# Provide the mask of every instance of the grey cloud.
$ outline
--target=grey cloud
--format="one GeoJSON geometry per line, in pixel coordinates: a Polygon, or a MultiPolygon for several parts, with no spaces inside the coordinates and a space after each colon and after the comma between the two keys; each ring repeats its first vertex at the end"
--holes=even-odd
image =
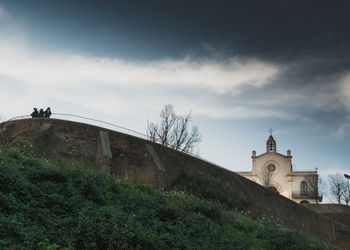
{"type": "Polygon", "coordinates": [[[264,1],[253,0],[231,1],[223,0],[219,2],[214,0],[190,1],[181,0],[175,1],[110,1],[105,0],[97,2],[89,1],[61,1],[51,2],[34,0],[29,3],[17,0],[4,0],[4,5],[8,7],[13,15],[21,18],[33,32],[33,39],[40,43],[47,42],[58,48],[62,45],[80,50],[95,52],[97,56],[115,55],[130,57],[139,59],[144,58],[151,59],[169,57],[177,58],[182,57],[190,51],[201,51],[202,43],[207,43],[226,51],[228,57],[239,55],[277,60],[283,62],[307,55],[311,56],[320,55],[327,57],[334,55],[340,57],[350,54],[348,25],[350,18],[348,14],[350,2],[342,0],[331,2],[322,0],[314,1],[278,1],[274,0],[264,1]],[[60,17],[60,13],[65,13],[65,18],[60,17]],[[45,37],[41,37],[39,33],[45,33],[45,37]],[[55,26],[55,31],[49,28],[55,26]]]}

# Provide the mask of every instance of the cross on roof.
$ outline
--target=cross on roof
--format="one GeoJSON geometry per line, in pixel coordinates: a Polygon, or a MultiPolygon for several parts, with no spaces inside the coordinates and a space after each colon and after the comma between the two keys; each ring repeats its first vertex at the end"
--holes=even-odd
{"type": "Polygon", "coordinates": [[[272,134],[274,131],[270,128],[270,130],[268,131],[270,134],[271,136],[272,134]]]}

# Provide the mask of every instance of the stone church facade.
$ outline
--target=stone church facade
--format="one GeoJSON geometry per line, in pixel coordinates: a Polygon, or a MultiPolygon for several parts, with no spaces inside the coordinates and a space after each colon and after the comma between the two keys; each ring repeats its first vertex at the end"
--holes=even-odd
{"type": "Polygon", "coordinates": [[[249,179],[296,202],[299,203],[317,203],[322,200],[318,193],[318,176],[317,171],[293,171],[291,150],[287,150],[286,156],[277,152],[276,142],[271,134],[266,143],[266,152],[260,155],[256,155],[256,151],[252,151],[252,171],[244,172],[236,172],[236,173],[249,179]]]}

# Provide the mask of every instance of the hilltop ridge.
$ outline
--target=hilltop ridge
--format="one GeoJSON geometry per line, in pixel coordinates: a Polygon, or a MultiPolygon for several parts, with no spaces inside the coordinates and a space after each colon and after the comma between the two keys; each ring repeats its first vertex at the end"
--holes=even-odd
{"type": "Polygon", "coordinates": [[[316,213],[286,198],[272,192],[257,184],[242,177],[235,173],[186,154],[170,149],[143,139],[118,132],[86,124],[56,119],[26,119],[0,123],[0,144],[7,145],[26,145],[44,156],[48,159],[63,160],[67,162],[75,162],[95,164],[110,175],[137,184],[149,184],[157,188],[168,190],[181,184],[185,189],[195,193],[201,184],[202,188],[200,193],[204,198],[219,197],[220,201],[232,209],[240,209],[255,217],[272,219],[287,228],[295,229],[324,241],[331,242],[338,240],[348,240],[350,236],[350,231],[348,227],[329,218],[316,213]],[[201,179],[193,178],[201,175],[201,179]],[[208,183],[214,183],[210,188],[208,183]]]}

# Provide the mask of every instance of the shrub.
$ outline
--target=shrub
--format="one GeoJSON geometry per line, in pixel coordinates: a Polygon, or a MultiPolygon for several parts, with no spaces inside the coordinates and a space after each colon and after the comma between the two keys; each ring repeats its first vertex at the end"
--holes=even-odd
{"type": "MultiPolygon", "coordinates": [[[[306,237],[299,232],[287,230],[271,222],[254,220],[247,216],[227,209],[219,203],[204,201],[194,196],[177,191],[162,192],[147,185],[132,185],[116,179],[88,166],[71,165],[55,163],[24,156],[21,152],[0,147],[0,249],[7,249],[196,249],[332,249],[329,245],[306,237]]],[[[211,194],[212,190],[205,192],[200,193],[211,194]]],[[[203,181],[197,177],[192,178],[198,178],[197,183],[203,181]]]]}

